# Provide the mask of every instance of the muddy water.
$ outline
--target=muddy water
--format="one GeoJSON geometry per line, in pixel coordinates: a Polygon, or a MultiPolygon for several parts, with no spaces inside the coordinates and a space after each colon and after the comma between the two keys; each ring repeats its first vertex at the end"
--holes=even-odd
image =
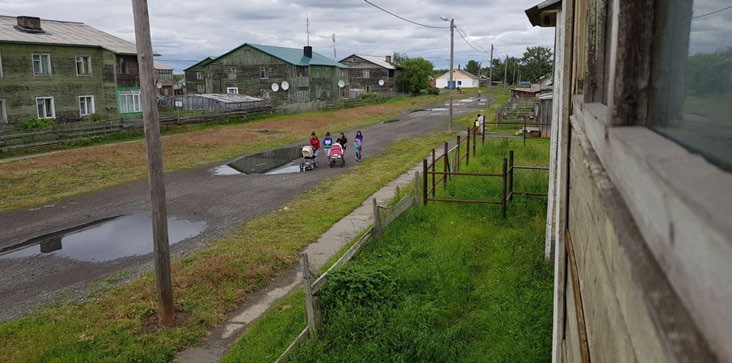
{"type": "MultiPolygon", "coordinates": [[[[121,216],[82,228],[41,240],[39,244],[34,244],[0,256],[0,259],[25,258],[37,256],[53,256],[67,258],[79,261],[98,262],[110,261],[121,258],[139,255],[143,255],[153,252],[151,215],[144,213],[121,216]]],[[[168,221],[169,243],[173,244],[201,233],[206,227],[206,222],[195,222],[169,217],[168,221]]]]}
{"type": "Polygon", "coordinates": [[[249,174],[261,174],[281,166],[301,157],[301,147],[296,146],[294,147],[290,147],[272,150],[248,156],[244,156],[229,163],[228,166],[242,173],[249,174]]]}

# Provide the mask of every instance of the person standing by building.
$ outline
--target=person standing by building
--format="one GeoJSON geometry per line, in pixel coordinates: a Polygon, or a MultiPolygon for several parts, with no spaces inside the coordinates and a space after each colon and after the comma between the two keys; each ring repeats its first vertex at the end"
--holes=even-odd
{"type": "Polygon", "coordinates": [[[363,136],[361,132],[362,131],[357,131],[356,135],[354,139],[354,145],[356,153],[356,160],[361,162],[362,158],[363,137],[363,136]]]}
{"type": "Polygon", "coordinates": [[[330,132],[326,132],[326,134],[322,142],[323,146],[323,147],[326,151],[326,156],[329,157],[330,155],[330,150],[333,143],[333,139],[331,137],[330,132]]]}

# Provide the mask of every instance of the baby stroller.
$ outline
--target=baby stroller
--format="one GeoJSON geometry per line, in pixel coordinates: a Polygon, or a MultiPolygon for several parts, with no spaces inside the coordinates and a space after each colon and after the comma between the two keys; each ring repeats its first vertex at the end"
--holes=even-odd
{"type": "Polygon", "coordinates": [[[300,171],[302,172],[306,171],[311,170],[318,167],[317,152],[314,152],[312,146],[304,146],[302,149],[303,160],[300,166],[300,171]]]}
{"type": "Polygon", "coordinates": [[[343,153],[343,149],[341,145],[335,142],[331,147],[329,158],[329,165],[331,168],[339,164],[343,168],[345,165],[345,159],[343,153]]]}

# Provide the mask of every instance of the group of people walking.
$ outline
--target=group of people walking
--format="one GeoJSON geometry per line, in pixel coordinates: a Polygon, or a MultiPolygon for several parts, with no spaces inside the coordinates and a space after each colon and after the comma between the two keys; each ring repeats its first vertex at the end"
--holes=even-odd
{"type": "MultiPolygon", "coordinates": [[[[362,131],[357,131],[353,143],[356,154],[356,161],[362,161],[363,139],[362,131]]],[[[326,157],[330,156],[330,150],[334,142],[331,136],[330,132],[326,132],[325,136],[322,142],[322,148],[324,148],[326,153],[326,157]]],[[[321,148],[321,142],[314,130],[311,134],[310,144],[316,154],[316,156],[321,148]]],[[[344,152],[346,151],[348,139],[342,131],[339,136],[335,141],[336,143],[340,144],[344,152]]]]}

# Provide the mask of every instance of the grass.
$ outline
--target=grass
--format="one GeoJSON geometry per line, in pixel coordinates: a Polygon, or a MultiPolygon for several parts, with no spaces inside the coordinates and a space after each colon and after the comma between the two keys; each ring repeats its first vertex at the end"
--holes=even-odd
{"type": "Polygon", "coordinates": [[[211,246],[172,263],[177,318],[176,327],[163,329],[157,328],[154,275],[150,272],[122,287],[113,288],[84,302],[62,304],[45,308],[17,320],[0,324],[0,356],[8,362],[88,362],[169,361],[181,350],[207,335],[210,328],[219,324],[238,306],[247,293],[266,285],[277,273],[292,267],[297,262],[298,251],[322,234],[334,223],[357,207],[367,197],[420,160],[433,145],[441,142],[445,135],[436,133],[424,137],[404,140],[394,145],[380,157],[369,158],[352,169],[309,190],[280,210],[250,222],[225,238],[209,242],[211,246]]]}
{"type": "MultiPolygon", "coordinates": [[[[165,171],[189,168],[271,148],[290,144],[306,139],[313,129],[323,135],[328,130],[333,132],[361,127],[394,117],[409,109],[422,107],[437,100],[434,96],[393,98],[383,104],[331,111],[310,112],[292,115],[275,115],[261,118],[255,121],[239,120],[229,123],[187,126],[173,129],[162,141],[165,171]]],[[[132,142],[101,145],[64,151],[22,160],[0,164],[0,211],[4,211],[40,205],[66,198],[100,190],[146,178],[147,174],[145,148],[139,132],[109,137],[113,140],[137,140],[132,142]]]]}
{"type": "MultiPolygon", "coordinates": [[[[300,362],[349,361],[358,362],[405,362],[418,361],[443,362],[549,361],[551,346],[552,267],[542,258],[546,200],[517,197],[509,206],[508,219],[501,219],[499,206],[431,203],[427,208],[410,209],[386,229],[382,238],[371,243],[352,261],[331,278],[321,297],[325,324],[321,339],[306,341],[289,361],[300,362]]],[[[223,362],[248,362],[273,361],[304,327],[304,312],[286,314],[276,307],[254,325],[230,351],[223,362]],[[283,335],[290,337],[285,343],[280,340],[283,335]]],[[[524,147],[520,141],[490,140],[466,170],[496,172],[509,148],[516,150],[516,163],[520,165],[548,165],[548,140],[532,140],[524,147]]],[[[448,196],[464,199],[500,199],[500,178],[487,179],[456,179],[445,192],[448,196]]],[[[546,192],[547,176],[537,171],[516,171],[516,191],[546,192]]],[[[303,304],[301,295],[287,299],[284,305],[303,304]]]]}

